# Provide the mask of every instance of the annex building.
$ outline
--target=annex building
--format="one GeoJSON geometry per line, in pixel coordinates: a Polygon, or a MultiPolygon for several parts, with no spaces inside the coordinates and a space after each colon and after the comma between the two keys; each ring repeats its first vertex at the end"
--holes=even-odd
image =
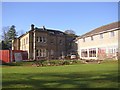
{"type": "Polygon", "coordinates": [[[78,46],[78,50],[77,51],[80,59],[93,59],[97,60],[98,59],[102,60],[107,59],[118,59],[118,57],[120,54],[120,42],[119,44],[120,40],[120,24],[119,26],[118,22],[116,22],[106,25],[102,26],[91,31],[83,35],[82,35],[77,38],[76,37],[76,42],[78,46]]]}

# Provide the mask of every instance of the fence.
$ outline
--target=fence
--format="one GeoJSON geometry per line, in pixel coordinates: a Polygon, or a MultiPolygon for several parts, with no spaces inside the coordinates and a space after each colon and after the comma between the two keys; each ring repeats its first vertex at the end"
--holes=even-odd
{"type": "Polygon", "coordinates": [[[0,50],[0,60],[4,63],[16,62],[21,61],[28,60],[28,55],[27,51],[17,50],[0,50]]]}

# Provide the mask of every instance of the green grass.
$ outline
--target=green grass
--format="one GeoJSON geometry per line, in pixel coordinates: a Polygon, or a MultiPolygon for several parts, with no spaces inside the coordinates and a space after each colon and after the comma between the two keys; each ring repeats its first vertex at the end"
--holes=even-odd
{"type": "Polygon", "coordinates": [[[2,81],[3,89],[8,88],[14,88],[31,89],[48,88],[118,88],[118,65],[116,61],[111,61],[113,62],[106,62],[99,64],[79,64],[73,65],[55,66],[40,67],[24,66],[3,66],[2,69],[2,81]]]}

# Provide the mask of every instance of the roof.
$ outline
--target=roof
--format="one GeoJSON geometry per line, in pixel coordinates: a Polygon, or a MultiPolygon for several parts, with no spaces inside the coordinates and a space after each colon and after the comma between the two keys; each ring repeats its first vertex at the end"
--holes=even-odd
{"type": "Polygon", "coordinates": [[[59,35],[57,34],[62,35],[67,35],[65,33],[59,30],[47,29],[45,27],[45,31],[43,28],[38,28],[35,30],[39,31],[48,32],[50,34],[52,34],[59,35]]]}
{"type": "MultiPolygon", "coordinates": [[[[45,32],[49,32],[49,34],[54,35],[67,35],[65,33],[59,30],[48,29],[44,28],[45,29],[41,28],[37,28],[37,26],[34,30],[36,31],[45,32]]],[[[29,31],[19,37],[20,38],[24,36],[30,32],[33,30],[31,30],[29,30],[29,31]]]]}
{"type": "Polygon", "coordinates": [[[118,24],[119,23],[120,23],[120,21],[118,22],[114,22],[106,25],[104,25],[93,30],[85,34],[84,34],[78,38],[82,38],[94,35],[94,34],[98,34],[103,32],[107,32],[109,30],[116,29],[120,27],[118,24]]]}

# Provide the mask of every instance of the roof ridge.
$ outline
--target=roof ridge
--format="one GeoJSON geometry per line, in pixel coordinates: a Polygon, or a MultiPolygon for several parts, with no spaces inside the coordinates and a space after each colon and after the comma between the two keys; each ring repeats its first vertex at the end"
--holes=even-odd
{"type": "Polygon", "coordinates": [[[93,34],[105,31],[115,28],[120,27],[120,25],[117,24],[120,23],[120,21],[116,21],[118,22],[113,22],[99,27],[92,30],[86,33],[79,37],[85,37],[89,35],[93,35],[93,34]]]}

